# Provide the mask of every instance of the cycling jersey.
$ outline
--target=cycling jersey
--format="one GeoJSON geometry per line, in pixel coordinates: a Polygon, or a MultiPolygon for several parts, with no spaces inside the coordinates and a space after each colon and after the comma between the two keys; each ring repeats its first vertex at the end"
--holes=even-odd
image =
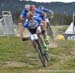
{"type": "MultiPolygon", "coordinates": [[[[44,7],[40,8],[37,8],[40,10],[46,13],[48,13],[52,14],[52,10],[48,9],[44,7]]],[[[46,19],[48,19],[48,16],[46,16],[46,19]]]]}
{"type": "Polygon", "coordinates": [[[25,19],[27,18],[27,13],[29,12],[25,9],[24,8],[20,15],[21,16],[25,19]]]}
{"type": "Polygon", "coordinates": [[[42,8],[38,8],[38,9],[43,11],[47,13],[53,12],[51,10],[44,7],[40,7],[42,8]]]}
{"type": "MultiPolygon", "coordinates": [[[[51,13],[52,11],[46,8],[42,8],[42,9],[37,8],[35,11],[36,15],[34,16],[42,18],[44,20],[45,19],[43,13],[43,12],[47,13],[51,13]]],[[[48,19],[47,15],[46,18],[47,19],[48,19]]]]}
{"type": "Polygon", "coordinates": [[[49,9],[45,8],[41,9],[41,10],[47,13],[51,12],[50,11],[49,9]]]}
{"type": "Polygon", "coordinates": [[[39,26],[40,26],[40,24],[42,20],[42,19],[38,17],[34,17],[33,23],[29,22],[28,20],[24,23],[23,27],[26,28],[30,29],[34,29],[39,26]]]}
{"type": "Polygon", "coordinates": [[[43,11],[39,9],[36,9],[35,12],[37,15],[35,15],[43,19],[41,20],[45,20],[44,19],[43,11]]]}

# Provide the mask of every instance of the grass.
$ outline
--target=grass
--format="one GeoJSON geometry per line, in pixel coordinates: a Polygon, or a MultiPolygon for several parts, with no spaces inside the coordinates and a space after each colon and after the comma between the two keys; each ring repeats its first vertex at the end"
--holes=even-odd
{"type": "Polygon", "coordinates": [[[15,37],[11,36],[9,37],[0,37],[0,73],[31,73],[29,72],[34,73],[75,73],[75,41],[71,40],[57,41],[57,40],[53,42],[54,41],[50,41],[49,50],[49,57],[50,63],[49,61],[49,66],[45,68],[43,67],[42,66],[42,65],[39,59],[36,51],[32,46],[31,42],[29,41],[22,42],[18,37],[15,37]]]}
{"type": "Polygon", "coordinates": [[[54,41],[59,43],[56,44],[59,46],[55,47],[50,47],[49,50],[49,55],[50,59],[49,66],[46,68],[42,67],[42,65],[39,60],[38,56],[34,48],[33,48],[31,43],[30,42],[30,41],[23,42],[17,37],[0,37],[0,73],[30,73],[28,72],[35,73],[55,73],[53,72],[57,73],[74,73],[75,65],[75,54],[72,53],[75,53],[74,46],[75,48],[75,41],[54,41]],[[56,72],[55,71],[56,69],[56,72]]]}

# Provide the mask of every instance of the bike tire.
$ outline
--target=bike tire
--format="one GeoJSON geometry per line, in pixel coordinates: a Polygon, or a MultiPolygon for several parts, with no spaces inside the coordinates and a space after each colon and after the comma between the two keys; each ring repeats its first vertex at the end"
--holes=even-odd
{"type": "MultiPolygon", "coordinates": [[[[43,56],[47,62],[49,62],[48,53],[45,52],[43,48],[41,48],[42,52],[40,52],[44,55],[43,56]]],[[[41,44],[39,40],[38,39],[38,43],[41,47],[41,44]]]]}
{"type": "Polygon", "coordinates": [[[36,40],[36,42],[38,46],[37,50],[39,58],[41,62],[44,67],[48,67],[46,66],[48,65],[46,59],[44,55],[44,52],[39,41],[40,40],[36,40]]]}
{"type": "Polygon", "coordinates": [[[44,55],[47,61],[48,62],[49,62],[48,55],[49,54],[46,54],[44,55]]]}
{"type": "Polygon", "coordinates": [[[51,28],[49,21],[47,24],[47,31],[48,35],[52,38],[53,41],[54,39],[53,32],[51,28]]]}

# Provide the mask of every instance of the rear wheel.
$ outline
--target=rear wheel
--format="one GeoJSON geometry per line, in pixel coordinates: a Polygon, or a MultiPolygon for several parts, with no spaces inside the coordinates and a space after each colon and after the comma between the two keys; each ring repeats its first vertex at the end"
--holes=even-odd
{"type": "Polygon", "coordinates": [[[50,36],[53,41],[54,39],[53,34],[49,21],[47,24],[47,32],[49,36],[50,36]]]}

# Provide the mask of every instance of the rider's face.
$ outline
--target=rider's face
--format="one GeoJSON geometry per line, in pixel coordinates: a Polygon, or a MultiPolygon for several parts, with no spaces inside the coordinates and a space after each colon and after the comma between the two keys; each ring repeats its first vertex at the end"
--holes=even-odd
{"type": "Polygon", "coordinates": [[[30,7],[26,8],[27,11],[31,10],[30,9],[30,7]]]}

